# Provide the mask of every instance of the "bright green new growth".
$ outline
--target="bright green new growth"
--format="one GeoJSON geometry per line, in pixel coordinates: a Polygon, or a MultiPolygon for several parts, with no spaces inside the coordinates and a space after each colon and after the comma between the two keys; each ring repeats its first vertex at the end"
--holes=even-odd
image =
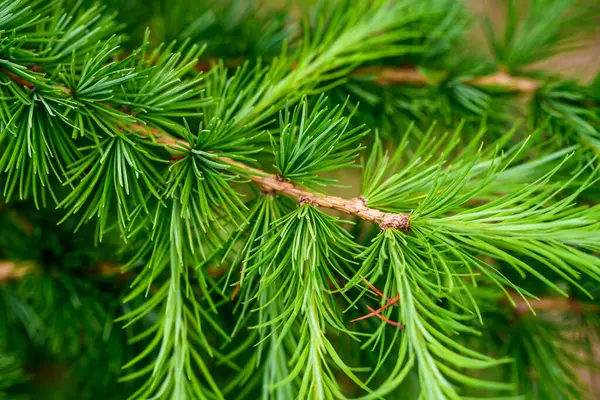
{"type": "Polygon", "coordinates": [[[306,186],[317,184],[324,185],[333,181],[318,177],[322,173],[351,166],[357,155],[359,148],[351,147],[367,132],[361,132],[361,127],[349,129],[350,118],[342,115],[344,106],[337,106],[329,112],[323,104],[328,100],[322,95],[317,101],[312,112],[308,112],[307,99],[303,100],[292,114],[287,107],[285,111],[279,118],[279,143],[272,139],[272,146],[278,173],[281,177],[306,186]]]}
{"type": "Polygon", "coordinates": [[[600,11],[593,1],[555,0],[509,1],[502,30],[486,25],[493,58],[475,53],[465,31],[473,19],[465,5],[453,0],[321,0],[307,9],[298,3],[294,12],[240,1],[106,1],[106,8],[83,1],[0,0],[0,167],[3,198],[0,213],[0,396],[69,397],[143,399],[449,399],[523,396],[538,399],[582,398],[592,392],[573,370],[573,366],[594,366],[591,349],[600,327],[600,197],[597,155],[600,151],[600,75],[590,84],[568,81],[531,66],[583,43],[595,30],[600,11]],[[346,200],[321,194],[323,208],[302,194],[350,185],[363,156],[361,196],[346,200]],[[481,84],[482,78],[507,75],[537,83],[522,97],[514,87],[481,84]],[[374,211],[409,215],[410,228],[399,230],[363,216],[374,211]],[[377,76],[381,68],[401,68],[423,78],[384,84],[377,76]],[[63,389],[44,389],[42,365],[62,373],[63,389]],[[350,216],[331,213],[326,202],[343,202],[350,216]],[[513,123],[527,104],[526,124],[513,123]]]}

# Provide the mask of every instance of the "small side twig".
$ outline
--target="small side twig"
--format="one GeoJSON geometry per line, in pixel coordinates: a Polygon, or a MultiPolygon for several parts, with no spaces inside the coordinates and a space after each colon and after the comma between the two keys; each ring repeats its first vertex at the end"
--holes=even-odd
{"type": "MultiPolygon", "coordinates": [[[[435,84],[427,76],[421,73],[418,69],[411,67],[392,68],[388,67],[372,67],[355,71],[354,75],[373,75],[377,84],[384,86],[405,84],[422,86],[435,84]]],[[[537,80],[525,77],[513,76],[505,72],[500,71],[490,75],[472,78],[464,81],[471,86],[490,87],[495,87],[510,91],[518,92],[526,94],[531,94],[541,87],[541,82],[537,80]]]]}
{"type": "Polygon", "coordinates": [[[381,312],[393,305],[397,305],[400,297],[400,293],[391,299],[387,297],[378,289],[371,283],[365,278],[361,275],[361,279],[366,283],[369,288],[382,298],[385,298],[387,302],[385,305],[376,310],[369,306],[367,307],[370,313],[364,316],[355,319],[350,322],[354,322],[366,319],[374,316],[380,319],[388,324],[396,327],[400,329],[404,329],[404,326],[397,322],[389,319],[381,314],[381,312]]]}

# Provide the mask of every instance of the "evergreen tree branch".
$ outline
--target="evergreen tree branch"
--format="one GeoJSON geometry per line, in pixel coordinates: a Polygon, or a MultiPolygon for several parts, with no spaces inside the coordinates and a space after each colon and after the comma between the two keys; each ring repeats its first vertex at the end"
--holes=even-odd
{"type": "MultiPolygon", "coordinates": [[[[217,156],[218,160],[231,166],[237,171],[262,187],[264,193],[280,193],[297,200],[302,204],[310,204],[339,211],[378,224],[382,229],[389,228],[404,230],[410,230],[410,213],[391,213],[368,207],[364,198],[345,199],[337,196],[332,196],[319,193],[314,193],[302,187],[285,180],[277,175],[269,174],[259,169],[254,168],[243,163],[226,157],[217,156]]],[[[150,136],[157,142],[168,148],[175,149],[189,146],[189,142],[174,137],[159,129],[148,127],[138,123],[128,126],[129,130],[150,136]]]]}
{"type": "MultiPolygon", "coordinates": [[[[302,204],[310,204],[339,211],[378,224],[382,229],[389,228],[404,230],[410,230],[410,213],[394,213],[384,212],[367,206],[364,198],[345,199],[337,196],[332,196],[319,193],[314,193],[300,186],[283,179],[277,175],[269,174],[259,169],[254,168],[243,163],[226,157],[217,156],[218,160],[229,165],[260,186],[265,194],[279,193],[297,200],[302,204]]],[[[156,142],[164,145],[169,148],[175,148],[189,145],[187,141],[175,138],[156,128],[149,128],[140,124],[134,124],[129,127],[132,131],[149,134],[156,142]]]]}
{"type": "MultiPolygon", "coordinates": [[[[50,194],[74,242],[68,249],[92,252],[84,235],[71,233],[96,220],[95,243],[120,235],[135,254],[123,268],[99,265],[107,252],[70,258],[61,237],[50,243],[36,231],[34,241],[1,240],[2,260],[33,260],[25,278],[2,286],[8,310],[18,316],[21,299],[48,314],[35,324],[19,316],[31,338],[50,321],[49,343],[53,356],[86,350],[104,324],[123,321],[132,355],[125,366],[121,357],[113,364],[128,370],[121,382],[145,380],[130,398],[259,398],[337,398],[368,392],[364,399],[395,396],[412,370],[423,398],[455,398],[499,391],[521,394],[520,380],[495,374],[511,361],[525,373],[532,364],[546,381],[571,390],[572,375],[558,341],[549,347],[553,330],[508,330],[525,354],[549,354],[524,363],[493,351],[472,349],[471,334],[480,334],[476,323],[485,324],[479,303],[489,300],[491,312],[501,313],[508,327],[535,320],[527,315],[542,311],[552,324],[559,316],[593,320],[597,305],[534,297],[537,288],[526,281],[521,289],[512,282],[532,275],[566,297],[575,287],[593,299],[600,279],[599,208],[584,206],[594,194],[599,172],[587,160],[571,174],[561,169],[578,145],[548,155],[541,143],[524,154],[525,143],[512,147],[513,131],[503,134],[505,116],[526,95],[534,128],[548,127],[558,137],[599,146],[596,87],[564,82],[524,69],[565,47],[563,32],[551,33],[564,8],[548,6],[577,0],[537,0],[544,21],[526,24],[521,34],[497,43],[494,62],[481,61],[470,49],[461,55],[452,45],[464,32],[467,16],[452,0],[322,0],[314,15],[305,15],[299,40],[284,33],[281,23],[269,24],[270,38],[260,46],[239,45],[240,51],[221,53],[217,47],[232,47],[224,36],[247,38],[241,29],[221,36],[205,30],[208,21],[176,0],[166,8],[182,10],[163,19],[184,29],[176,35],[184,44],[152,47],[149,30],[138,50],[121,50],[120,26],[98,9],[59,11],[72,2],[52,1],[56,8],[38,0],[0,0],[2,122],[0,170],[3,174],[5,199],[33,197],[35,206],[48,212],[46,199],[50,194]],[[416,121],[415,135],[405,135],[392,157],[378,140],[363,170],[361,198],[345,199],[320,193],[321,187],[336,183],[322,174],[355,165],[364,131],[355,114],[370,126],[388,129],[394,140],[406,118],[416,121]],[[443,115],[448,128],[466,118],[466,135],[471,135],[472,122],[482,121],[482,128],[467,144],[460,131],[435,138],[437,131],[422,132],[420,123],[443,115]],[[379,236],[357,223],[353,233],[317,205],[379,224],[379,236]],[[223,59],[202,75],[197,65],[204,44],[223,59]],[[381,307],[366,299],[365,279],[381,288],[381,307]],[[262,187],[262,194],[245,200],[238,183],[262,187]],[[346,322],[366,309],[376,314],[349,329],[346,322]],[[491,147],[480,147],[485,132],[502,134],[491,147]],[[224,67],[241,56],[247,60],[233,72],[224,67]],[[103,297],[104,283],[123,307],[103,297]],[[372,111],[357,113],[354,105],[360,98],[372,111]],[[366,337],[362,352],[348,341],[366,337]],[[217,280],[209,269],[220,267],[224,276],[217,280]],[[114,282],[134,276],[129,287],[114,282]],[[381,109],[386,120],[371,124],[381,109]],[[550,171],[550,160],[566,159],[550,171]],[[324,91],[338,98],[328,104],[324,91]],[[259,53],[273,61],[263,66],[259,53]],[[393,296],[395,308],[382,304],[393,296]],[[106,272],[125,275],[103,279],[106,272]],[[316,103],[306,98],[320,92],[316,103]],[[528,161],[510,168],[515,159],[528,161]]],[[[237,11],[213,19],[229,22],[237,11]]]]}
{"type": "MultiPolygon", "coordinates": [[[[404,213],[394,213],[384,212],[367,206],[365,200],[360,198],[345,199],[337,196],[331,196],[319,193],[314,193],[300,186],[296,185],[277,176],[249,166],[241,162],[225,157],[216,156],[218,160],[227,164],[262,187],[266,193],[279,193],[295,199],[301,202],[336,210],[378,224],[382,229],[391,228],[406,230],[410,229],[410,214],[404,213]]],[[[191,146],[186,140],[175,138],[159,128],[150,127],[138,122],[128,124],[125,128],[132,133],[137,133],[150,138],[174,152],[174,158],[177,159],[177,149],[191,146]]],[[[3,70],[12,81],[32,89],[36,88],[34,84],[21,77],[3,70]]],[[[66,96],[70,95],[69,89],[62,87],[54,88],[66,96]]]]}

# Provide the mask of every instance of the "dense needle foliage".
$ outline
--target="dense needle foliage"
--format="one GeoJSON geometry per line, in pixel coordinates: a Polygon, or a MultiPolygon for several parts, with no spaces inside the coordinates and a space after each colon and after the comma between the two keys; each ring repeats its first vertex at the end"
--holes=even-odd
{"type": "Polygon", "coordinates": [[[580,377],[595,371],[600,321],[600,73],[590,82],[573,81],[539,67],[551,57],[588,46],[600,26],[600,6],[593,0],[507,0],[501,21],[474,18],[467,5],[455,0],[317,0],[313,1],[171,0],[0,0],[0,398],[88,399],[419,399],[503,398],[560,399],[593,398],[597,392],[580,377]],[[353,193],[346,199],[323,193],[353,193]],[[474,39],[472,28],[486,33],[474,39]]]}

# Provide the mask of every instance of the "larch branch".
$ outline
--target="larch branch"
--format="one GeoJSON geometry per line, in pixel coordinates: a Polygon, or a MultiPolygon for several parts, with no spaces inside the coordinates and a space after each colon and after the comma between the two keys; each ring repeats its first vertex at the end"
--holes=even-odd
{"type": "MultiPolygon", "coordinates": [[[[361,198],[346,199],[313,192],[273,175],[226,157],[216,156],[220,161],[229,165],[263,188],[265,192],[280,193],[298,200],[301,205],[307,203],[343,212],[379,224],[382,229],[391,228],[406,230],[410,229],[410,214],[384,212],[367,206],[365,199],[361,198]]],[[[521,298],[515,298],[515,312],[520,315],[529,313],[532,307],[536,312],[600,313],[600,305],[584,303],[561,297],[545,297],[538,300],[526,301],[521,298]]],[[[402,84],[425,85],[433,83],[415,68],[370,68],[357,70],[354,74],[370,74],[376,76],[376,82],[381,85],[402,84]]],[[[514,77],[503,72],[499,72],[492,75],[470,79],[468,83],[477,86],[496,86],[524,93],[532,93],[540,87],[540,83],[528,78],[514,77]]],[[[128,124],[125,129],[148,137],[172,151],[189,147],[189,143],[182,139],[176,138],[161,130],[139,123],[128,124]]],[[[31,272],[30,264],[0,260],[0,283],[21,278],[31,272]]],[[[34,89],[34,84],[8,71],[2,70],[6,75],[17,84],[34,89]]],[[[113,275],[117,268],[97,268],[100,275],[113,275]]],[[[71,95],[71,91],[65,87],[57,87],[67,96],[71,95]]]]}
{"type": "MultiPolygon", "coordinates": [[[[218,160],[233,167],[236,171],[240,172],[259,185],[267,192],[277,192],[297,200],[302,204],[310,204],[343,212],[378,224],[382,229],[391,228],[403,230],[410,230],[410,214],[404,213],[390,213],[371,208],[367,206],[365,199],[361,198],[344,199],[340,197],[327,195],[319,193],[314,193],[302,187],[230,158],[215,155],[218,160]]],[[[189,148],[190,144],[185,140],[173,137],[163,130],[135,122],[127,125],[123,128],[147,137],[176,153],[185,148],[189,148]]],[[[3,71],[11,79],[18,84],[33,88],[33,84],[7,71],[3,71]]],[[[72,93],[68,88],[56,87],[67,96],[72,93]]]]}

